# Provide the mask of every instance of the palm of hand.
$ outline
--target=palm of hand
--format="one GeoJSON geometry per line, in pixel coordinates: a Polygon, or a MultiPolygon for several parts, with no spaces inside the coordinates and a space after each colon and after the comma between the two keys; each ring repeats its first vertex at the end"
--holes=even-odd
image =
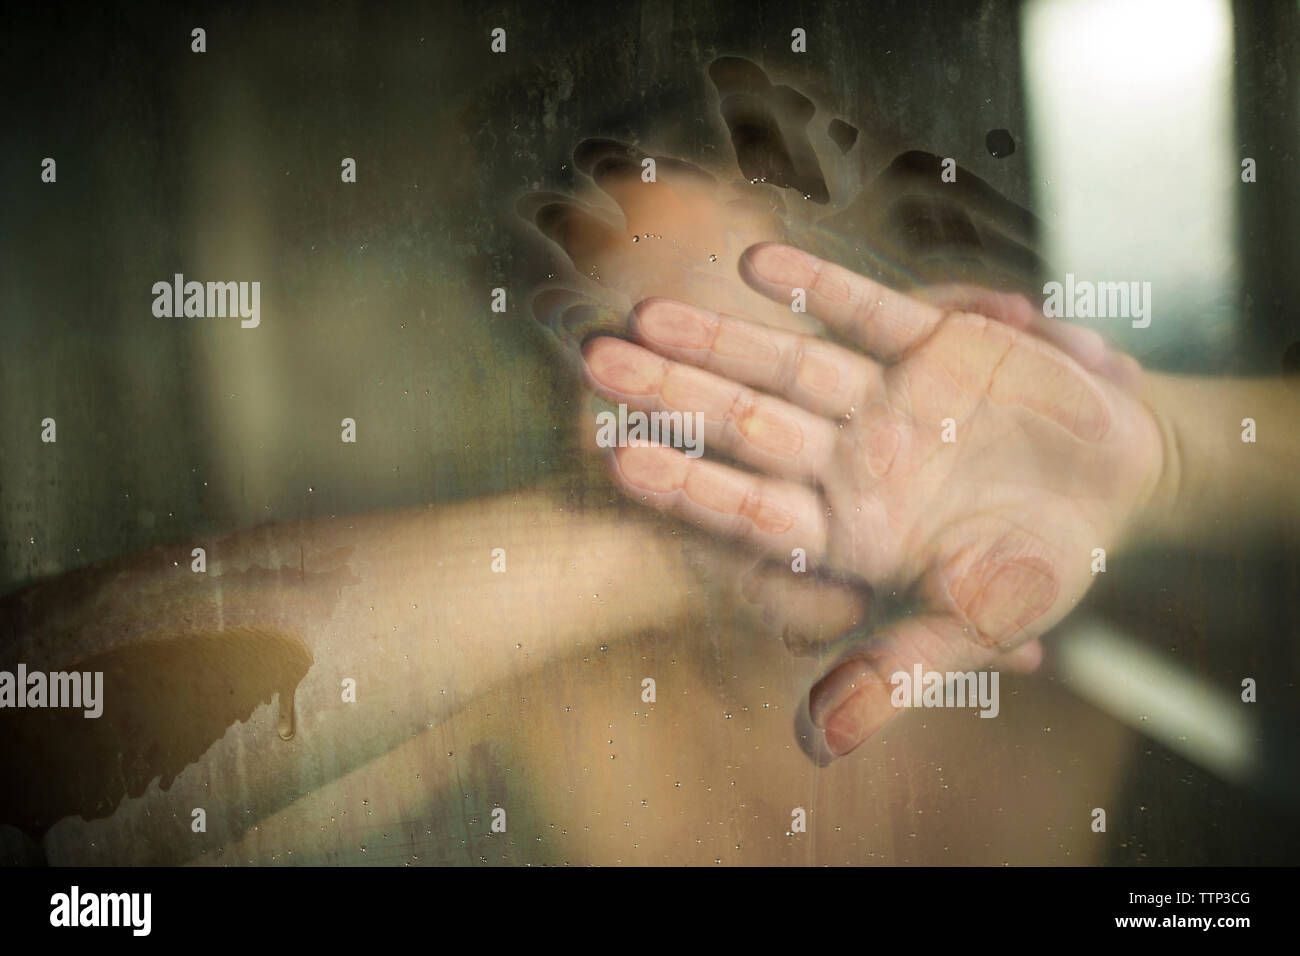
{"type": "Polygon", "coordinates": [[[933,333],[902,360],[882,370],[876,395],[850,417],[821,486],[830,509],[827,548],[830,561],[861,575],[879,588],[919,581],[928,602],[951,613],[974,632],[980,645],[1006,648],[1043,632],[1066,613],[1090,585],[1093,547],[1111,549],[1148,492],[1158,463],[1159,439],[1149,415],[1134,397],[1096,378],[1042,342],[982,317],[957,313],[944,317],[933,333]]]}

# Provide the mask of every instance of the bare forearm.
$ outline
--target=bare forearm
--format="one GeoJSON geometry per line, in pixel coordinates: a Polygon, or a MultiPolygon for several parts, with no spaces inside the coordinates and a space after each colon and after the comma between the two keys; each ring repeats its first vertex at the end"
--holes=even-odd
{"type": "Polygon", "coordinates": [[[1148,543],[1177,547],[1221,547],[1259,540],[1296,542],[1300,537],[1300,397],[1279,380],[1233,380],[1150,375],[1143,394],[1162,426],[1166,465],[1142,523],[1140,538],[1148,543]]]}
{"type": "MultiPolygon", "coordinates": [[[[5,602],[16,645],[5,649],[5,666],[51,671],[91,666],[105,671],[104,714],[97,720],[59,718],[58,735],[25,734],[35,752],[7,747],[13,789],[29,796],[12,804],[3,822],[50,830],[45,844],[52,862],[109,862],[128,840],[151,862],[178,862],[225,843],[300,794],[389,750],[522,670],[538,667],[548,658],[679,619],[688,612],[693,579],[682,557],[682,541],[632,507],[576,513],[549,495],[531,492],[439,508],[262,528],[206,543],[208,570],[191,571],[188,543],[78,574],[75,589],[50,582],[5,602]],[[140,759],[127,768],[96,758],[120,743],[140,759]],[[207,812],[207,833],[191,832],[193,809],[207,812]],[[294,697],[289,728],[284,721],[285,693],[294,697]],[[345,700],[345,681],[355,682],[355,703],[345,700]],[[304,654],[302,674],[288,666],[304,654]]],[[[6,731],[40,713],[0,710],[6,731]]]]}

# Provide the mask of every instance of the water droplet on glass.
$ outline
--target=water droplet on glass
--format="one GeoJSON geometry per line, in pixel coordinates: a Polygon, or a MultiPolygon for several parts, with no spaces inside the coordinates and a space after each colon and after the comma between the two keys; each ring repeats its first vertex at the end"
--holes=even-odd
{"type": "Polygon", "coordinates": [[[278,691],[279,709],[277,731],[280,738],[287,741],[294,737],[294,689],[278,691]]]}

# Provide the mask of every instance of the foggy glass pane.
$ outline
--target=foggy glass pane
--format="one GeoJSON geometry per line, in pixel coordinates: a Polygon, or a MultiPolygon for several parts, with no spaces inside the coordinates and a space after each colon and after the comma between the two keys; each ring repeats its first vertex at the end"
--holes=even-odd
{"type": "Polygon", "coordinates": [[[21,13],[8,36],[6,148],[0,152],[0,516],[0,860],[9,865],[912,865],[1295,864],[1300,843],[1296,774],[1298,469],[1300,5],[1194,2],[756,3],[521,4],[264,6],[194,15],[169,5],[21,13]]]}

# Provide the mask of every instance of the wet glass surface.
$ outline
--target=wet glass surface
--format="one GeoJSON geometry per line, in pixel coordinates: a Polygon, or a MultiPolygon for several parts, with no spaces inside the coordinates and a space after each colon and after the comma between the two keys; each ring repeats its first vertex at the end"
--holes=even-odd
{"type": "MultiPolygon", "coordinates": [[[[207,17],[205,53],[192,51],[190,17],[171,8],[26,14],[5,39],[12,115],[0,160],[0,329],[0,670],[102,672],[104,717],[72,710],[0,708],[0,852],[5,863],[636,864],[1293,864],[1300,844],[1296,772],[1298,558],[1294,495],[1245,521],[1213,510],[1163,541],[1136,531],[1043,637],[1044,662],[1030,674],[1001,664],[997,720],[957,707],[905,713],[837,760],[810,719],[809,689],[852,647],[917,609],[912,578],[866,580],[846,563],[794,578],[789,542],[774,558],[619,493],[596,443],[598,412],[582,348],[601,335],[633,340],[632,307],[660,296],[829,342],[825,325],[746,282],[739,262],[756,242],[787,242],[943,311],[986,314],[999,330],[1041,317],[1050,282],[1136,283],[1124,315],[1061,314],[1067,350],[1080,328],[1098,331],[1113,348],[1088,372],[1125,389],[1121,350],[1158,374],[1296,383],[1296,249],[1300,247],[1300,6],[1227,3],[827,3],[814,10],[708,1],[643,5],[273,6],[207,17]],[[257,315],[211,315],[212,283],[261,283],[257,315]],[[198,315],[187,315],[188,282],[204,283],[198,315]]],[[[1296,408],[1224,401],[1232,455],[1267,454],[1295,434],[1296,408]],[[1247,413],[1263,422],[1257,450],[1237,439],[1247,413]]],[[[1099,452],[1060,465],[1074,503],[1113,493],[1099,452]]],[[[1036,445],[987,459],[1025,485],[1060,462],[1036,445]]],[[[789,434],[737,405],[727,409],[779,459],[789,434]]],[[[853,474],[885,475],[896,452],[870,439],[853,474]]],[[[1225,465],[1223,499],[1267,498],[1225,465]]],[[[757,467],[706,430],[707,459],[757,467]]],[[[976,360],[974,345],[961,347],[926,396],[976,360]]],[[[768,340],[736,332],[731,359],[754,358],[768,340]]],[[[939,482],[922,512],[939,512],[959,490],[939,482]]],[[[1082,398],[1056,421],[1083,434],[1082,398]]],[[[1111,543],[1079,539],[1078,568],[1111,543]]],[[[853,404],[837,427],[858,428],[872,413],[853,404]]],[[[1282,489],[1295,473],[1261,463],[1282,489]]],[[[1050,405],[1042,389],[1015,402],[1050,405]]]]}

